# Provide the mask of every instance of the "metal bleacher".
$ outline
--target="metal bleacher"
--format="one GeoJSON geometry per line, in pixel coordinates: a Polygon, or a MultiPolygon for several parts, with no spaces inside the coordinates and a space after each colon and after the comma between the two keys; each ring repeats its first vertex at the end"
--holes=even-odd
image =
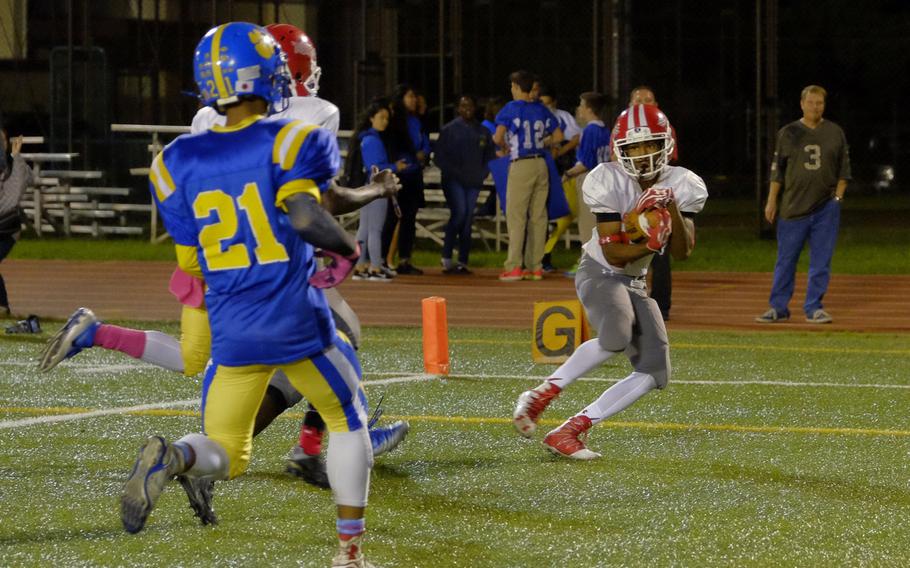
{"type": "MultiPolygon", "coordinates": [[[[130,224],[131,218],[126,214],[135,211],[144,212],[129,204],[108,203],[105,199],[114,196],[129,196],[131,188],[115,187],[75,186],[74,184],[104,179],[103,172],[94,170],[44,169],[47,164],[68,164],[78,157],[77,153],[22,152],[22,156],[31,164],[34,174],[34,185],[27,190],[20,204],[26,216],[26,223],[31,225],[39,237],[49,233],[69,236],[73,234],[88,234],[96,237],[109,234],[142,235],[145,227],[130,224]]],[[[23,145],[37,145],[45,143],[43,137],[23,137],[23,145]]]]}
{"type": "MultiPolygon", "coordinates": [[[[157,209],[150,195],[144,194],[145,203],[137,203],[138,198],[129,203],[114,202],[115,198],[128,198],[138,190],[125,187],[94,186],[90,183],[104,180],[104,172],[64,169],[59,169],[59,164],[70,164],[79,155],[74,153],[23,153],[23,157],[32,163],[36,182],[24,197],[21,204],[30,222],[39,236],[48,233],[67,235],[80,234],[95,236],[148,234],[151,242],[160,242],[170,237],[159,225],[157,209]],[[55,169],[41,169],[54,163],[55,169]]],[[[426,206],[419,211],[417,218],[417,237],[429,239],[441,245],[449,213],[441,187],[439,169],[431,165],[424,172],[426,206]]],[[[190,130],[188,126],[128,124],[111,124],[111,131],[128,135],[140,135],[150,138],[147,148],[149,156],[147,163],[129,169],[130,174],[143,180],[140,186],[144,188],[149,172],[148,165],[170,139],[190,130]]],[[[473,237],[482,241],[488,250],[501,250],[507,238],[504,218],[498,206],[494,217],[475,218],[473,237]]],[[[339,221],[349,230],[356,230],[359,214],[355,212],[339,217],[339,221]]],[[[346,156],[347,143],[353,132],[342,130],[338,134],[342,157],[346,156]]],[[[488,178],[478,202],[483,203],[494,187],[488,178]]],[[[42,137],[26,137],[25,144],[43,144],[42,137]]],[[[437,136],[434,132],[430,137],[433,141],[437,136]]]]}

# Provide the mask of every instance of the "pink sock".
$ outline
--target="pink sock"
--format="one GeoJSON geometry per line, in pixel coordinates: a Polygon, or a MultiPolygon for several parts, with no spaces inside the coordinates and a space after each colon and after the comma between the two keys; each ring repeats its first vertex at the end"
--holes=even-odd
{"type": "Polygon", "coordinates": [[[146,335],[144,331],[130,329],[108,324],[101,324],[96,332],[94,339],[94,345],[112,350],[116,350],[140,360],[145,350],[146,340],[146,335]]]}

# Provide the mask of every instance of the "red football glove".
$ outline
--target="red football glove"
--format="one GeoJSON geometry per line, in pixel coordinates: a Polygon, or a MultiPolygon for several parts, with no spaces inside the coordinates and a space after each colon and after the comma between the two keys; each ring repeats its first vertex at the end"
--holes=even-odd
{"type": "Polygon", "coordinates": [[[672,221],[671,216],[668,210],[664,208],[662,209],[656,209],[659,215],[657,223],[649,227],[647,232],[648,240],[646,245],[649,250],[658,253],[662,252],[672,232],[672,221]]]}
{"type": "Polygon", "coordinates": [[[360,246],[357,242],[354,253],[347,257],[328,251],[317,251],[316,256],[322,257],[327,259],[323,268],[310,277],[309,282],[313,287],[322,289],[331,288],[341,284],[344,280],[352,271],[360,256],[360,246]]]}
{"type": "Polygon", "coordinates": [[[635,211],[639,213],[650,209],[659,208],[664,208],[668,207],[670,203],[674,201],[674,197],[672,189],[668,188],[665,189],[651,188],[642,193],[636,204],[635,211]]]}

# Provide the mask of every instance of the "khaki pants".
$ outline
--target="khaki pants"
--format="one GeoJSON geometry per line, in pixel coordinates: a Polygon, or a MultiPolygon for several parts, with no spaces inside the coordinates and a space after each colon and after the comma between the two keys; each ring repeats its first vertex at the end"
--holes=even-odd
{"type": "Polygon", "coordinates": [[[504,266],[507,271],[524,266],[527,270],[533,271],[540,270],[546,238],[547,224],[546,202],[549,189],[549,172],[544,158],[516,160],[510,164],[507,184],[506,207],[506,218],[509,241],[507,259],[504,266]]]}
{"type": "Polygon", "coordinates": [[[584,201],[583,194],[583,188],[584,182],[589,172],[586,172],[579,175],[576,182],[577,200],[577,219],[581,243],[583,244],[591,239],[593,230],[596,226],[596,220],[594,215],[584,201]]]}

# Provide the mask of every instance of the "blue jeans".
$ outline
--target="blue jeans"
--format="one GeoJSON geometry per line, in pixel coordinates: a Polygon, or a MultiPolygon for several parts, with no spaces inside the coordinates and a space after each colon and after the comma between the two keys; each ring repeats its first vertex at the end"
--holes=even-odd
{"type": "Polygon", "coordinates": [[[469,188],[456,181],[448,180],[443,180],[442,187],[446,200],[451,212],[451,216],[445,228],[442,255],[442,259],[451,259],[456,242],[459,250],[458,259],[459,263],[467,265],[470,251],[473,214],[476,203],[480,192],[480,188],[469,188]]]}
{"type": "Polygon", "coordinates": [[[804,306],[805,313],[810,316],[818,309],[822,308],[822,300],[826,292],[830,278],[830,267],[838,234],[840,217],[840,203],[832,199],[807,217],[794,220],[779,220],[777,229],[778,255],[774,273],[774,278],[769,303],[780,315],[789,315],[788,304],[794,292],[796,266],[803,247],[808,240],[810,260],[807,291],[804,306]]]}

